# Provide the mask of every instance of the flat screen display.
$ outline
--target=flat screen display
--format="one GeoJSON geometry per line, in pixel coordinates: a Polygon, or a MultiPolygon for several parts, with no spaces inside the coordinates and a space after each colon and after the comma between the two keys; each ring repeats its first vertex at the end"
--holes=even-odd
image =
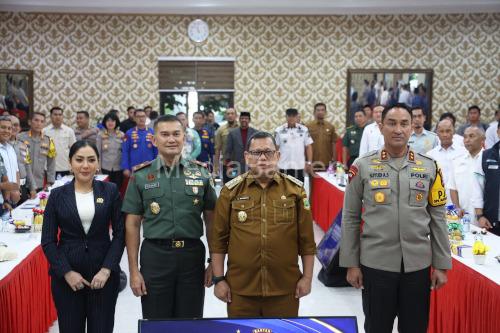
{"type": "Polygon", "coordinates": [[[290,333],[304,333],[308,332],[315,333],[331,332],[340,333],[358,333],[356,317],[300,317],[298,318],[217,318],[212,319],[208,318],[189,320],[139,320],[139,333],[173,333],[177,332],[188,333],[290,333]]]}

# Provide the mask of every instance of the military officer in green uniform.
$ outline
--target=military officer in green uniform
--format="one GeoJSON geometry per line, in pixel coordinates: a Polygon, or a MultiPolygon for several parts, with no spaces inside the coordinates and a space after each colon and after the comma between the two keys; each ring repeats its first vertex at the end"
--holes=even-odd
{"type": "Polygon", "coordinates": [[[357,288],[362,288],[362,301],[365,318],[364,328],[367,333],[389,333],[393,331],[394,319],[398,317],[399,332],[426,333],[428,325],[431,289],[438,289],[447,282],[447,272],[451,267],[451,259],[445,215],[446,194],[440,170],[432,158],[415,152],[407,146],[411,131],[411,113],[405,104],[397,104],[383,110],[381,130],[385,143],[382,149],[365,154],[355,160],[349,171],[349,184],[346,189],[342,220],[342,240],[340,250],[340,265],[348,268],[347,281],[357,288]],[[364,223],[361,229],[361,219],[364,223]]]}
{"type": "Polygon", "coordinates": [[[348,169],[359,155],[360,144],[364,128],[367,122],[365,112],[364,110],[359,110],[355,112],[354,119],[355,124],[347,128],[342,141],[343,145],[342,154],[342,160],[346,165],[348,169]],[[347,155],[349,155],[349,159],[347,159],[347,155]]]}
{"type": "Polygon", "coordinates": [[[128,254],[130,274],[130,284],[135,296],[141,296],[142,310],[144,319],[203,317],[204,286],[211,286],[212,272],[210,262],[205,270],[205,248],[200,238],[203,234],[202,212],[207,231],[212,220],[216,197],[213,181],[207,168],[194,161],[182,159],[181,154],[185,137],[185,131],[179,120],[173,116],[162,116],[155,123],[154,143],[160,153],[154,161],[142,163],[136,167],[128,185],[123,204],[122,211],[128,214],[126,221],[126,245],[128,254]],[[142,244],[140,256],[140,270],[138,259],[141,223],[142,223],[144,240],[142,244]]]}

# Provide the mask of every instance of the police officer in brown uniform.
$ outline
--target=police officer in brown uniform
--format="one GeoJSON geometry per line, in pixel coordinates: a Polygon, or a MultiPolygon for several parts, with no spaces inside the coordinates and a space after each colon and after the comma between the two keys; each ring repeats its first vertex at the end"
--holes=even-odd
{"type": "Polygon", "coordinates": [[[273,135],[263,132],[257,132],[248,141],[245,159],[250,171],[237,177],[225,185],[216,204],[214,220],[209,246],[211,253],[216,297],[228,303],[228,317],[292,317],[298,315],[299,298],[310,293],[315,250],[310,207],[301,181],[276,171],[279,155],[273,135]],[[224,276],[224,260],[228,253],[228,274],[224,276]],[[303,273],[297,265],[298,255],[302,257],[303,273]]]}
{"type": "Polygon", "coordinates": [[[347,279],[355,288],[362,288],[363,309],[365,316],[364,328],[367,333],[392,333],[394,318],[398,317],[399,332],[426,333],[428,324],[431,288],[437,289],[447,282],[446,271],[451,268],[451,259],[444,208],[446,196],[441,174],[436,162],[430,157],[416,153],[407,146],[411,131],[411,113],[405,104],[398,104],[383,110],[381,128],[385,143],[382,149],[366,154],[355,160],[349,171],[350,181],[345,194],[342,222],[342,239],[340,251],[340,265],[348,268],[347,279]],[[365,222],[361,231],[361,218],[365,222]]]}

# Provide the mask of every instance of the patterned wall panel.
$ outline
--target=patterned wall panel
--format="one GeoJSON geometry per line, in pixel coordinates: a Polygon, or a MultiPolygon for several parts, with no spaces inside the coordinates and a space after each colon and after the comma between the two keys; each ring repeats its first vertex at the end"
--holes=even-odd
{"type": "Polygon", "coordinates": [[[70,111],[89,109],[94,119],[110,108],[124,109],[129,105],[159,105],[157,62],[159,56],[192,56],[235,57],[235,105],[240,110],[250,110],[254,115],[254,123],[268,130],[276,126],[284,120],[284,110],[289,107],[297,107],[306,121],[312,118],[312,107],[316,101],[324,101],[328,106],[330,120],[343,129],[345,113],[347,68],[434,68],[433,117],[445,111],[455,112],[460,122],[464,121],[467,105],[474,103],[482,106],[485,118],[490,119],[500,99],[500,14],[353,16],[217,16],[203,17],[211,28],[209,40],[201,45],[196,45],[187,38],[187,26],[194,16],[40,14],[0,12],[0,68],[34,69],[35,110],[47,112],[50,107],[57,104],[70,111]]]}

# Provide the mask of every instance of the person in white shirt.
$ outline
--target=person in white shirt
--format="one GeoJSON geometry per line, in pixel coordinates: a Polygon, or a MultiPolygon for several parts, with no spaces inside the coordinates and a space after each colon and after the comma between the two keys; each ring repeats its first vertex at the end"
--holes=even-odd
{"type": "Polygon", "coordinates": [[[287,123],[276,128],[275,133],[275,138],[277,146],[280,152],[280,158],[278,164],[280,172],[290,175],[304,182],[304,169],[309,175],[312,171],[312,165],[313,151],[312,146],[313,140],[310,135],[307,127],[298,123],[298,113],[297,109],[286,109],[286,119],[287,123]]]}
{"type": "Polygon", "coordinates": [[[474,172],[475,166],[478,160],[481,161],[483,149],[482,148],[485,139],[483,130],[477,127],[470,127],[465,130],[464,137],[464,145],[468,152],[465,157],[461,156],[454,158],[451,162],[451,167],[448,186],[452,202],[458,210],[460,218],[466,211],[470,215],[472,223],[475,223],[475,214],[474,207],[472,203],[472,183],[474,176],[474,172]]]}
{"type": "Polygon", "coordinates": [[[384,138],[380,131],[379,125],[382,119],[383,106],[378,105],[374,107],[372,115],[374,122],[366,126],[363,132],[362,138],[360,143],[359,156],[361,156],[366,153],[375,150],[382,148],[384,144],[384,138]]]}
{"type": "Polygon", "coordinates": [[[58,179],[69,174],[70,172],[70,167],[68,157],[70,148],[76,141],[75,133],[73,129],[63,124],[63,112],[62,108],[55,106],[50,111],[50,116],[52,124],[45,128],[44,133],[52,139],[55,145],[56,151],[55,164],[56,162],[56,179],[58,179]]]}
{"type": "Polygon", "coordinates": [[[454,127],[451,121],[447,119],[440,121],[437,126],[437,133],[441,143],[426,154],[436,160],[442,171],[444,184],[445,184],[447,199],[447,205],[452,203],[448,187],[451,167],[451,161],[456,158],[465,158],[468,152],[464,147],[457,145],[453,142],[454,127]]]}
{"type": "Polygon", "coordinates": [[[496,120],[490,123],[485,135],[485,149],[489,149],[490,148],[499,141],[500,141],[500,137],[497,133],[498,122],[500,121],[500,106],[499,104],[499,109],[495,112],[495,116],[496,120]]]}
{"type": "MultiPolygon", "coordinates": [[[[448,112],[446,112],[440,115],[439,121],[446,119],[448,119],[452,122],[454,130],[455,128],[456,123],[456,119],[455,117],[452,113],[448,112]]],[[[464,138],[456,133],[453,136],[453,142],[455,145],[464,146],[463,139],[464,138]]],[[[439,138],[438,136],[438,145],[440,145],[439,138]]],[[[433,131],[437,132],[437,128],[433,131]]]]}
{"type": "Polygon", "coordinates": [[[7,204],[12,208],[12,204],[19,202],[21,196],[19,184],[20,182],[18,165],[16,152],[13,147],[9,142],[12,131],[12,124],[10,116],[0,116],[0,154],[7,172],[8,182],[17,184],[16,190],[9,191],[9,193],[4,199],[0,192],[0,202],[4,202],[4,205],[7,204]]]}

